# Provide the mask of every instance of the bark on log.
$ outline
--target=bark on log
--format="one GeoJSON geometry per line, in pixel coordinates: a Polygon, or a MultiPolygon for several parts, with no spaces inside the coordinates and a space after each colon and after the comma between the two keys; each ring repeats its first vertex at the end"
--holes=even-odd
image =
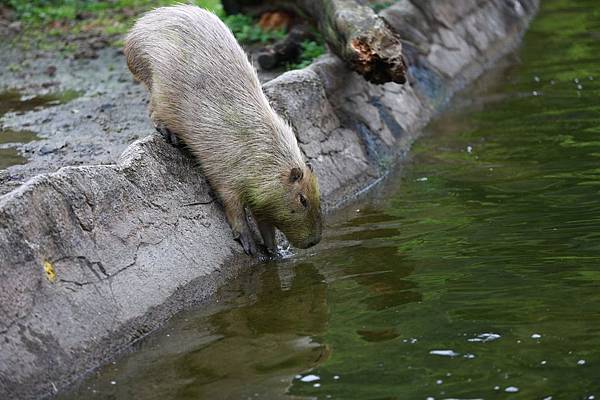
{"type": "Polygon", "coordinates": [[[402,46],[400,38],[388,25],[383,18],[379,17],[369,6],[362,4],[355,0],[301,0],[293,2],[285,0],[269,0],[265,1],[249,0],[224,0],[225,12],[240,13],[238,12],[253,13],[280,8],[287,10],[296,10],[312,19],[328,45],[332,51],[346,62],[349,67],[365,77],[370,82],[380,84],[388,82],[406,83],[406,67],[402,52],[402,46]]]}
{"type": "Polygon", "coordinates": [[[373,83],[380,84],[392,81],[401,84],[406,83],[406,67],[402,54],[402,46],[399,36],[369,7],[354,0],[300,0],[299,6],[316,20],[319,30],[333,52],[347,62],[351,68],[373,83]]]}

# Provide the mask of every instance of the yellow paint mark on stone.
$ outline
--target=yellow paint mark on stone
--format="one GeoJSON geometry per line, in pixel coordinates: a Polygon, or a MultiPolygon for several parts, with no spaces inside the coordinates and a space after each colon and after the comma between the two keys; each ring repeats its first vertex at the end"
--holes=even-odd
{"type": "Polygon", "coordinates": [[[56,272],[54,268],[52,263],[49,261],[45,260],[43,265],[47,278],[49,282],[54,283],[56,279],[56,272]]]}

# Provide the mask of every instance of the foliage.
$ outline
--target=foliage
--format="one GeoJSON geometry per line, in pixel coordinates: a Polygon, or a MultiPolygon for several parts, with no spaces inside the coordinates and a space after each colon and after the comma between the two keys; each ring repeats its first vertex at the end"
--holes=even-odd
{"type": "Polygon", "coordinates": [[[301,53],[298,61],[289,65],[289,69],[299,69],[307,67],[314,59],[325,53],[325,45],[320,41],[306,40],[301,43],[301,53]]]}
{"type": "Polygon", "coordinates": [[[239,14],[226,16],[222,19],[227,26],[231,29],[238,41],[242,43],[265,43],[273,40],[277,40],[285,37],[286,33],[283,29],[271,30],[264,30],[259,26],[255,22],[250,16],[239,14]]]}
{"type": "MultiPolygon", "coordinates": [[[[59,38],[65,34],[69,35],[92,31],[101,33],[114,37],[113,46],[123,43],[119,36],[124,34],[129,29],[137,15],[156,7],[176,4],[182,2],[177,0],[112,0],[108,1],[96,0],[34,0],[30,1],[14,0],[0,0],[0,5],[4,5],[14,10],[16,16],[27,26],[34,28],[29,31],[34,38],[39,36],[38,47],[45,44],[44,36],[59,38]]],[[[284,38],[286,34],[284,29],[263,30],[251,16],[240,14],[225,16],[220,0],[188,0],[188,2],[212,11],[221,18],[232,31],[238,41],[245,44],[267,43],[284,38]]],[[[301,54],[297,62],[288,65],[288,68],[303,68],[310,64],[312,60],[325,52],[325,48],[320,39],[301,42],[301,54]]]]}
{"type": "MultiPolygon", "coordinates": [[[[114,0],[110,1],[94,0],[34,0],[30,1],[14,0],[0,0],[0,4],[5,5],[14,10],[18,18],[23,21],[29,23],[39,23],[57,21],[76,20],[80,14],[92,14],[91,18],[104,18],[110,16],[114,19],[121,20],[127,19],[127,13],[121,13],[121,11],[127,9],[137,12],[142,12],[155,7],[180,3],[180,1],[172,0],[114,0]]],[[[210,10],[221,16],[224,14],[220,0],[196,0],[188,2],[210,10]]]]}
{"type": "MultiPolygon", "coordinates": [[[[14,10],[17,17],[26,24],[35,26],[53,23],[49,33],[58,37],[67,25],[71,34],[92,29],[98,29],[107,34],[112,35],[124,34],[133,22],[133,16],[156,7],[181,3],[176,0],[114,0],[110,1],[92,0],[35,0],[31,1],[13,0],[0,0],[0,4],[5,5],[14,10]]],[[[226,23],[240,42],[249,44],[254,43],[264,43],[282,38],[286,35],[284,30],[262,30],[251,17],[242,14],[225,16],[222,5],[220,0],[194,0],[188,2],[212,11],[226,23]]]]}

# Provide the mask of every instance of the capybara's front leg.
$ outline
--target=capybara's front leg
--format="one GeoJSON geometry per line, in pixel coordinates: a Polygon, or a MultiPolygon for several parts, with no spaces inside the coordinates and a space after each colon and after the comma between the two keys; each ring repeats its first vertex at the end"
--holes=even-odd
{"type": "Polygon", "coordinates": [[[275,227],[271,224],[257,219],[257,225],[263,240],[264,245],[270,254],[275,254],[277,249],[275,233],[275,227]]]}
{"type": "Polygon", "coordinates": [[[178,146],[179,142],[177,136],[167,128],[161,123],[160,123],[156,125],[155,126],[156,131],[160,133],[166,141],[174,146],[178,146]]]}
{"type": "Polygon", "coordinates": [[[240,242],[246,254],[251,255],[257,255],[257,249],[256,244],[247,223],[245,210],[242,204],[235,195],[226,195],[222,197],[227,218],[233,233],[234,239],[240,242]]]}

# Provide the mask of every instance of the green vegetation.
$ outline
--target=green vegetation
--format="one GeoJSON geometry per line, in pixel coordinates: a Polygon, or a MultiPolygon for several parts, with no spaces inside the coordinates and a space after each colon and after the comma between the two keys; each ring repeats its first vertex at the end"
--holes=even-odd
{"type": "MultiPolygon", "coordinates": [[[[31,1],[13,0],[0,0],[0,3],[7,6],[15,11],[19,19],[27,23],[33,23],[74,20],[83,15],[93,13],[94,17],[101,18],[107,16],[115,17],[114,12],[123,10],[142,11],[156,7],[178,3],[178,1],[170,0],[114,0],[110,1],[94,0],[35,0],[31,1]]],[[[198,0],[189,2],[213,11],[219,15],[223,15],[222,6],[220,0],[198,0]]],[[[127,12],[123,17],[127,17],[127,12]]]]}
{"type": "Polygon", "coordinates": [[[395,1],[382,1],[378,2],[373,2],[369,3],[370,7],[376,12],[379,12],[395,3],[395,1]]]}
{"type": "MultiPolygon", "coordinates": [[[[109,37],[108,43],[119,48],[123,44],[122,37],[132,25],[136,17],[142,13],[157,7],[181,3],[177,0],[35,0],[31,1],[13,0],[0,0],[0,4],[13,10],[16,18],[21,21],[25,35],[21,39],[21,45],[26,49],[33,47],[44,50],[57,50],[67,54],[77,53],[82,43],[78,42],[79,36],[83,40],[89,40],[89,33],[109,37]]],[[[220,0],[191,0],[186,2],[214,11],[232,31],[239,42],[247,45],[264,44],[284,38],[287,33],[282,29],[263,30],[251,16],[239,14],[226,16],[220,0]]],[[[304,41],[302,45],[301,55],[296,63],[289,64],[287,68],[302,68],[306,66],[325,51],[324,45],[319,41],[304,41]]]]}
{"type": "Polygon", "coordinates": [[[318,41],[306,40],[301,43],[302,50],[298,61],[287,66],[290,69],[298,69],[306,67],[316,58],[325,53],[326,49],[324,43],[320,40],[318,41]]]}
{"type": "MultiPolygon", "coordinates": [[[[84,32],[96,32],[111,36],[124,34],[129,28],[133,22],[134,17],[153,8],[179,3],[175,0],[114,0],[110,1],[94,0],[35,0],[31,1],[13,0],[0,0],[0,4],[4,5],[14,10],[17,18],[22,21],[25,27],[38,32],[40,27],[45,27],[50,35],[56,37],[68,33],[75,35],[84,32]]],[[[211,10],[221,17],[224,15],[220,0],[196,0],[189,3],[211,10]]]]}
{"type": "Polygon", "coordinates": [[[256,24],[252,17],[241,14],[227,16],[221,17],[224,22],[232,31],[239,42],[248,44],[257,43],[265,43],[285,37],[286,33],[283,29],[273,30],[264,30],[256,24]]]}

